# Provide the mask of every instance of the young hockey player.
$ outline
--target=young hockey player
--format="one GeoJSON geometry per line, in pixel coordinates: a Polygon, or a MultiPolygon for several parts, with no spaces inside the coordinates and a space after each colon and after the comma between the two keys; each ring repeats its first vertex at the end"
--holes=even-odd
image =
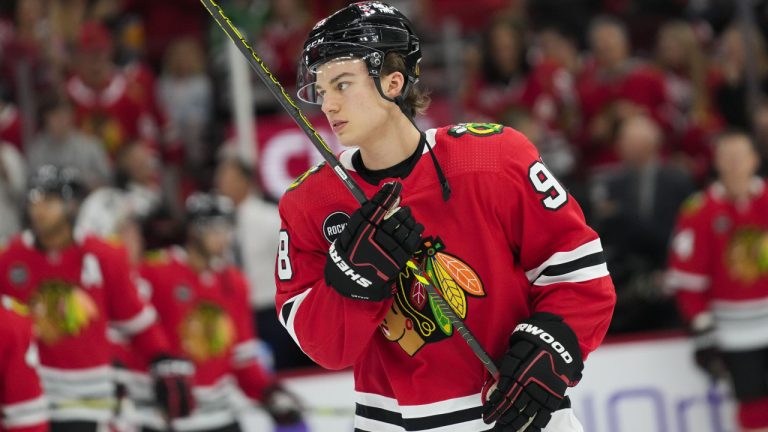
{"type": "Polygon", "coordinates": [[[48,432],[47,404],[44,397],[36,369],[38,356],[26,307],[7,296],[0,296],[0,350],[3,354],[0,358],[0,427],[0,431],[15,432],[48,432]]]}
{"type": "Polygon", "coordinates": [[[199,193],[188,197],[186,204],[187,241],[184,247],[175,247],[151,254],[142,266],[140,273],[150,289],[152,303],[158,311],[161,323],[171,338],[174,353],[192,360],[195,366],[193,386],[196,409],[190,416],[173,420],[173,431],[218,432],[230,432],[239,431],[234,395],[235,389],[233,379],[250,400],[260,401],[278,426],[300,425],[301,417],[297,399],[281,387],[274,377],[257,362],[257,347],[254,339],[247,284],[244,275],[225,259],[231,248],[234,218],[234,204],[223,196],[199,193]]]}
{"type": "Polygon", "coordinates": [[[699,367],[717,379],[729,373],[738,403],[738,421],[743,431],[768,431],[768,284],[768,189],[764,180],[756,176],[760,160],[750,139],[745,133],[727,132],[718,137],[715,148],[715,164],[719,179],[704,191],[694,195],[682,206],[671,248],[667,285],[675,290],[680,312],[692,330],[695,349],[694,359],[699,367]]]}
{"type": "Polygon", "coordinates": [[[329,167],[320,164],[298,179],[280,201],[282,224],[276,267],[278,318],[305,353],[327,369],[354,368],[357,403],[355,425],[357,431],[479,431],[483,430],[572,432],[582,430],[565,397],[566,388],[580,381],[583,359],[602,342],[616,299],[597,234],[586,225],[580,208],[542,162],[533,145],[519,132],[494,124],[464,124],[421,131],[414,125],[412,116],[425,108],[425,98],[415,85],[419,76],[420,44],[407,18],[394,8],[378,1],[353,3],[318,23],[308,36],[301,59],[299,98],[320,105],[341,144],[359,147],[342,152],[339,160],[370,199],[360,207],[329,167]],[[412,257],[498,365],[501,376],[494,380],[405,265],[412,257]]]}
{"type": "Polygon", "coordinates": [[[106,338],[107,326],[111,326],[129,338],[134,349],[151,364],[155,392],[168,416],[173,417],[186,414],[191,408],[188,377],[192,372],[191,363],[168,356],[169,342],[156,322],[156,311],[141,301],[129,272],[128,260],[124,250],[91,236],[78,236],[72,228],[85,187],[74,171],[47,165],[40,168],[32,178],[28,196],[28,211],[31,229],[14,238],[0,256],[0,292],[29,305],[39,349],[41,379],[51,410],[51,432],[84,432],[101,430],[111,417],[115,402],[115,388],[111,366],[111,348],[106,338]]]}

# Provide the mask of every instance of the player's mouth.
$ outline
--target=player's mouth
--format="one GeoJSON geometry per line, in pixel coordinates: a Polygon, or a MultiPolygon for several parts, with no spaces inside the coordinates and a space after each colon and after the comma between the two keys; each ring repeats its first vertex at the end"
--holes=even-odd
{"type": "Polygon", "coordinates": [[[383,323],[382,322],[379,326],[381,330],[384,334],[385,336],[389,337],[391,334],[387,325],[383,323]]]}
{"type": "Polygon", "coordinates": [[[346,121],[336,120],[331,123],[332,128],[335,133],[339,133],[346,125],[348,122],[346,121]]]}

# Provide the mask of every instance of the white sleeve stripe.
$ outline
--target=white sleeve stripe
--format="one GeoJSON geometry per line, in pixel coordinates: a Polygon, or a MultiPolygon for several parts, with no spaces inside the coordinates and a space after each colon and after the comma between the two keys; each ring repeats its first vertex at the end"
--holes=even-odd
{"type": "MultiPolygon", "coordinates": [[[[598,238],[580,246],[573,250],[564,252],[556,252],[548,259],[534,269],[526,271],[526,276],[531,283],[534,283],[537,279],[548,267],[567,263],[603,251],[600,239],[598,238]]],[[[536,285],[541,285],[537,281],[536,285]]]]}
{"type": "Polygon", "coordinates": [[[42,412],[31,413],[27,415],[14,417],[10,417],[3,419],[2,423],[5,430],[6,429],[28,427],[44,423],[48,421],[48,415],[47,411],[40,411],[42,412]]]}
{"type": "Polygon", "coordinates": [[[7,404],[2,407],[3,414],[7,417],[12,417],[22,415],[28,411],[34,411],[42,409],[44,410],[47,406],[47,399],[43,396],[36,397],[37,398],[11,404],[7,404]]]}
{"type": "Polygon", "coordinates": [[[151,306],[147,305],[138,313],[133,317],[126,320],[116,321],[111,321],[110,325],[124,334],[131,335],[140,333],[146,329],[154,323],[157,317],[156,310],[151,306]]]}
{"type": "Polygon", "coordinates": [[[313,289],[310,288],[285,302],[282,307],[279,316],[279,320],[302,351],[301,344],[295,330],[295,318],[301,304],[313,289]],[[286,319],[283,312],[287,306],[291,308],[286,319]]]}
{"type": "Polygon", "coordinates": [[[542,276],[537,279],[534,284],[536,286],[545,286],[557,283],[571,283],[582,282],[599,278],[610,275],[609,274],[607,266],[604,262],[603,264],[582,268],[569,273],[553,276],[542,276]]]}
{"type": "Polygon", "coordinates": [[[702,292],[709,287],[710,281],[708,276],[701,274],[687,272],[677,269],[671,269],[666,274],[664,278],[664,284],[667,289],[673,291],[679,290],[695,292],[702,292]]]}
{"type": "Polygon", "coordinates": [[[234,347],[232,357],[232,363],[237,366],[239,366],[249,362],[251,360],[256,360],[258,356],[258,344],[255,339],[250,339],[252,340],[245,341],[238,344],[234,347]]]}

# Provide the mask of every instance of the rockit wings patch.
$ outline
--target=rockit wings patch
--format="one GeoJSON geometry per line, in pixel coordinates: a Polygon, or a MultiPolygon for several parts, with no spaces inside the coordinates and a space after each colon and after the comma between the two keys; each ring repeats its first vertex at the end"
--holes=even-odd
{"type": "MultiPolygon", "coordinates": [[[[387,339],[400,345],[403,350],[411,356],[415,355],[425,344],[440,341],[453,334],[453,327],[448,318],[442,313],[437,305],[429,298],[426,287],[417,280],[410,269],[406,268],[399,276],[398,287],[392,307],[379,327],[387,339]]],[[[467,296],[482,297],[486,296],[482,281],[475,271],[461,259],[446,252],[444,244],[440,238],[429,237],[423,240],[421,248],[414,256],[414,260],[421,270],[425,273],[453,310],[461,319],[465,319],[468,313],[467,296]]]]}

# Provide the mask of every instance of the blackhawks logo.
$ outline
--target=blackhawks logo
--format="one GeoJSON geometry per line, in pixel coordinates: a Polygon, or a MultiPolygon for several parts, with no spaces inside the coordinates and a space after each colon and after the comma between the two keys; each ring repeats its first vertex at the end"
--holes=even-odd
{"type": "Polygon", "coordinates": [[[98,310],[92,298],[83,289],[68,282],[57,280],[42,283],[30,300],[30,312],[35,324],[35,331],[39,339],[46,345],[52,345],[67,337],[78,335],[94,321],[98,315],[98,310]]]}
{"type": "Polygon", "coordinates": [[[190,311],[180,324],[180,331],[182,347],[185,353],[194,361],[200,362],[224,355],[233,344],[235,337],[235,328],[232,318],[217,304],[209,302],[201,302],[190,311]]]}
{"type": "Polygon", "coordinates": [[[751,283],[762,277],[768,275],[768,232],[755,227],[738,230],[734,233],[729,243],[725,257],[727,265],[732,277],[737,280],[747,283],[751,283]]]}
{"type": "MultiPolygon", "coordinates": [[[[415,278],[411,269],[407,268],[399,275],[398,286],[393,305],[380,326],[381,331],[388,340],[398,343],[402,349],[412,356],[427,343],[436,342],[453,335],[453,327],[449,320],[429,297],[426,287],[415,278]]],[[[460,259],[446,252],[441,239],[428,237],[422,242],[422,246],[415,256],[415,260],[419,268],[424,272],[453,310],[462,319],[466,318],[468,311],[467,296],[478,297],[486,296],[482,282],[476,272],[467,264],[460,259]]]]}
{"type": "Polygon", "coordinates": [[[461,123],[452,127],[448,130],[448,134],[453,137],[459,137],[468,133],[471,135],[480,137],[493,135],[503,133],[503,125],[491,123],[461,123]]]}

